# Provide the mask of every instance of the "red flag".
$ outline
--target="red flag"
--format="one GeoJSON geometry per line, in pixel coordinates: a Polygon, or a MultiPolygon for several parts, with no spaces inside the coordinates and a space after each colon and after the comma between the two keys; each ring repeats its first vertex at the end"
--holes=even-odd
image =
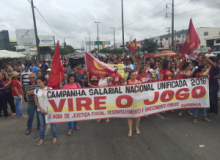
{"type": "Polygon", "coordinates": [[[190,55],[197,47],[198,49],[199,44],[201,43],[198,35],[197,34],[197,33],[192,22],[192,19],[190,19],[190,22],[187,36],[184,44],[180,51],[182,53],[186,53],[184,54],[190,55]]]}
{"type": "Polygon", "coordinates": [[[135,52],[133,51],[137,50],[137,48],[136,39],[134,39],[128,46],[127,44],[127,48],[131,51],[129,52],[135,52]]]}
{"type": "Polygon", "coordinates": [[[85,57],[87,69],[88,72],[95,76],[107,75],[111,75],[114,72],[115,68],[100,61],[94,57],[90,54],[85,51],[85,57]]]}
{"type": "Polygon", "coordinates": [[[57,86],[61,84],[61,80],[63,80],[65,78],[63,66],[60,58],[59,42],[58,40],[56,47],[52,63],[51,72],[51,79],[54,86],[57,85],[57,86]]]}

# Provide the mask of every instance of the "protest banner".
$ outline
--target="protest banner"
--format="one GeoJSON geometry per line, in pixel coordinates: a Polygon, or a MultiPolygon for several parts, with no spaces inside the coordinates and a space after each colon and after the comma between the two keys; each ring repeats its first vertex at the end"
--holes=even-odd
{"type": "Polygon", "coordinates": [[[79,121],[112,118],[136,118],[161,112],[170,110],[194,108],[209,108],[209,83],[207,78],[200,78],[196,79],[184,79],[169,81],[164,81],[152,83],[146,83],[142,84],[121,86],[97,88],[86,88],[67,90],[45,90],[43,94],[44,100],[45,110],[47,114],[45,118],[47,124],[56,123],[63,123],[75,121],[79,121]]]}
{"type": "Polygon", "coordinates": [[[116,66],[118,68],[118,72],[122,77],[123,79],[124,75],[124,64],[108,64],[112,66],[116,66]]]}

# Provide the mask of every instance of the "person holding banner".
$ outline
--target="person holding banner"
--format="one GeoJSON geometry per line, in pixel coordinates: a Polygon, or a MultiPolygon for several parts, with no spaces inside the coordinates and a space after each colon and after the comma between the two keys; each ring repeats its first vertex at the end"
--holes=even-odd
{"type": "Polygon", "coordinates": [[[122,85],[123,84],[122,77],[118,72],[118,70],[117,66],[113,66],[115,67],[115,71],[114,72],[111,76],[111,77],[115,77],[113,82],[112,82],[111,86],[115,86],[122,85]]]}
{"type": "MultiPolygon", "coordinates": [[[[76,83],[76,76],[74,74],[70,74],[68,77],[67,84],[64,85],[63,89],[70,89],[81,88],[80,84],[78,83],[76,83]]],[[[72,127],[73,129],[72,123],[74,124],[74,129],[78,130],[80,129],[77,125],[78,122],[72,122],[68,122],[68,130],[67,135],[69,135],[69,137],[72,133],[72,127]]]]}
{"type": "MultiPolygon", "coordinates": [[[[164,59],[162,63],[162,69],[160,71],[160,80],[162,81],[167,80],[171,80],[171,79],[173,76],[173,74],[170,69],[170,64],[169,60],[165,59],[164,59]]],[[[174,113],[173,109],[172,111],[171,109],[171,113],[174,113]]],[[[164,114],[167,112],[162,112],[162,114],[164,114]]]]}
{"type": "Polygon", "coordinates": [[[219,71],[220,69],[218,63],[216,63],[216,59],[215,57],[211,57],[207,58],[207,55],[206,57],[204,53],[203,55],[203,59],[206,60],[209,65],[211,65],[211,67],[209,73],[210,76],[209,81],[209,88],[210,104],[210,116],[212,117],[217,115],[218,113],[218,99],[217,94],[219,90],[219,88],[218,79],[220,78],[219,75],[219,71]]]}
{"type": "MultiPolygon", "coordinates": [[[[205,77],[209,78],[208,71],[209,73],[209,69],[207,69],[205,65],[201,65],[197,68],[199,69],[196,69],[192,76],[192,78],[198,78],[205,77]]],[[[199,123],[197,121],[198,108],[194,108],[193,113],[193,123],[195,124],[199,123]]],[[[204,108],[202,108],[202,116],[204,121],[211,122],[211,120],[209,120],[206,116],[206,109],[204,108]]]]}
{"type": "Polygon", "coordinates": [[[138,80],[142,82],[140,83],[151,82],[151,77],[149,73],[147,71],[146,73],[147,67],[143,65],[139,68],[139,69],[137,77],[137,81],[138,80]]]}
{"type": "MultiPolygon", "coordinates": [[[[182,65],[180,74],[182,74],[184,79],[188,78],[192,78],[192,74],[193,74],[191,70],[191,66],[190,62],[186,62],[182,65]]],[[[193,115],[193,113],[189,111],[191,110],[187,109],[186,110],[189,115],[193,115]]],[[[182,116],[183,109],[181,109],[178,115],[181,116],[182,116]]]]}
{"type": "MultiPolygon", "coordinates": [[[[124,82],[124,85],[137,84],[141,83],[142,82],[136,79],[137,77],[137,75],[135,71],[131,71],[129,74],[127,81],[124,82]]],[[[132,135],[132,129],[133,119],[129,118],[128,120],[127,118],[128,123],[129,131],[127,135],[129,136],[127,137],[131,137],[132,135]]],[[[134,120],[135,122],[136,134],[140,134],[139,124],[140,122],[140,118],[135,118],[134,120]]]]}
{"type": "Polygon", "coordinates": [[[85,79],[83,74],[79,73],[79,71],[77,67],[76,66],[73,70],[72,74],[74,74],[76,78],[75,81],[76,83],[77,81],[78,85],[79,83],[82,88],[84,85],[83,86],[84,80],[85,79]]]}
{"type": "MultiPolygon", "coordinates": [[[[107,75],[102,75],[101,78],[98,83],[98,87],[102,87],[111,86],[112,82],[115,80],[115,76],[114,78],[112,77],[107,77],[107,75]]],[[[106,119],[106,123],[109,123],[110,121],[110,119],[106,119]]],[[[101,119],[98,119],[97,121],[98,123],[101,122],[101,119]]],[[[116,77],[116,74],[115,75],[116,77]]]]}
{"type": "MultiPolygon", "coordinates": [[[[35,89],[34,92],[34,100],[36,105],[38,109],[37,108],[39,118],[40,126],[40,140],[38,144],[38,146],[42,145],[44,141],[45,129],[45,115],[47,115],[47,111],[46,113],[44,105],[44,100],[43,91],[46,89],[52,89],[51,87],[47,87],[46,85],[46,81],[45,77],[38,77],[37,80],[37,84],[39,87],[39,89],[35,89]]],[[[57,141],[57,137],[56,124],[51,124],[53,139],[52,143],[55,144],[57,141]]]]}

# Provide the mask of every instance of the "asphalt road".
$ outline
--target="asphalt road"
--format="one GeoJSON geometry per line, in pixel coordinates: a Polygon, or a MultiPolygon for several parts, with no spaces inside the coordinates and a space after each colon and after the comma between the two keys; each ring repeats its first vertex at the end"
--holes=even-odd
{"type": "MultiPolygon", "coordinates": [[[[191,116],[184,113],[182,117],[178,117],[178,110],[174,114],[168,113],[165,115],[151,115],[148,119],[144,118],[140,123],[141,134],[137,135],[133,132],[133,137],[127,137],[128,128],[126,119],[111,119],[111,122],[107,124],[103,121],[99,123],[95,121],[86,121],[78,123],[80,128],[78,131],[74,130],[71,136],[67,136],[68,124],[57,124],[58,140],[57,144],[52,144],[52,133],[46,136],[45,137],[45,141],[42,146],[37,146],[39,139],[39,132],[36,126],[36,115],[33,125],[33,129],[30,135],[25,135],[27,119],[20,119],[13,116],[7,117],[9,118],[0,117],[0,159],[3,160],[56,160],[67,160],[71,159],[78,160],[159,160],[220,160],[220,151],[220,117],[218,116],[212,118],[210,123],[206,122],[201,119],[201,111],[199,112],[198,119],[198,124],[192,124],[192,116],[191,116]]],[[[26,113],[27,105],[23,104],[23,113],[26,113]]]]}

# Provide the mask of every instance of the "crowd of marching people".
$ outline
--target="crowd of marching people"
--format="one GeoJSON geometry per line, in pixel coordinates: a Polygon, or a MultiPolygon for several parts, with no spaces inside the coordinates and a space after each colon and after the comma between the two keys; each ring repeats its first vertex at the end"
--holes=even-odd
{"type": "MultiPolygon", "coordinates": [[[[87,87],[99,87],[125,85],[144,83],[155,81],[160,81],[171,80],[179,75],[183,75],[183,78],[196,78],[205,77],[209,78],[209,87],[210,103],[209,116],[207,116],[207,112],[206,109],[202,109],[202,119],[208,122],[212,121],[208,117],[216,116],[218,113],[218,99],[220,98],[219,87],[219,73],[220,57],[216,57],[211,53],[211,49],[209,49],[209,53],[205,54],[199,53],[197,60],[188,59],[184,56],[178,53],[175,57],[165,57],[155,58],[145,53],[141,55],[137,53],[127,54],[120,56],[112,54],[108,57],[95,57],[107,64],[124,64],[124,76],[122,77],[118,72],[117,65],[115,71],[112,75],[103,75],[100,77],[95,76],[83,69],[83,63],[75,64],[73,68],[70,65],[68,59],[64,60],[63,63],[65,77],[59,85],[54,86],[51,80],[51,65],[50,61],[38,62],[34,62],[26,61],[23,65],[20,61],[14,66],[12,68],[10,60],[2,66],[0,74],[0,116],[7,117],[11,115],[16,115],[16,117],[22,119],[27,117],[27,128],[25,134],[28,135],[32,132],[32,125],[35,113],[37,113],[37,127],[40,131],[40,140],[38,145],[42,145],[44,141],[45,129],[46,128],[45,121],[45,116],[47,113],[44,107],[44,101],[42,94],[44,89],[73,89],[87,87]],[[22,107],[22,103],[27,103],[27,112],[28,116],[23,114],[22,107]],[[8,112],[8,106],[10,106],[10,115],[8,112]]],[[[197,118],[198,110],[196,107],[195,109],[179,110],[177,115],[182,116],[185,112],[188,114],[193,116],[193,123],[197,124],[197,118]]],[[[77,122],[68,122],[68,128],[67,135],[71,135],[73,129],[78,130],[80,129],[77,122]]],[[[51,124],[50,126],[52,131],[53,139],[52,143],[57,143],[57,137],[56,124],[51,124]]],[[[132,129],[133,119],[128,119],[128,126],[129,130],[127,136],[132,137],[132,129]]],[[[136,134],[140,134],[139,124],[141,120],[139,118],[134,119],[135,123],[136,134]]],[[[110,119],[105,119],[106,123],[110,123],[110,119]]],[[[99,118],[97,122],[102,121],[99,118]]],[[[172,109],[170,112],[175,113],[172,109]]],[[[164,111],[162,114],[166,114],[164,111]]]]}

